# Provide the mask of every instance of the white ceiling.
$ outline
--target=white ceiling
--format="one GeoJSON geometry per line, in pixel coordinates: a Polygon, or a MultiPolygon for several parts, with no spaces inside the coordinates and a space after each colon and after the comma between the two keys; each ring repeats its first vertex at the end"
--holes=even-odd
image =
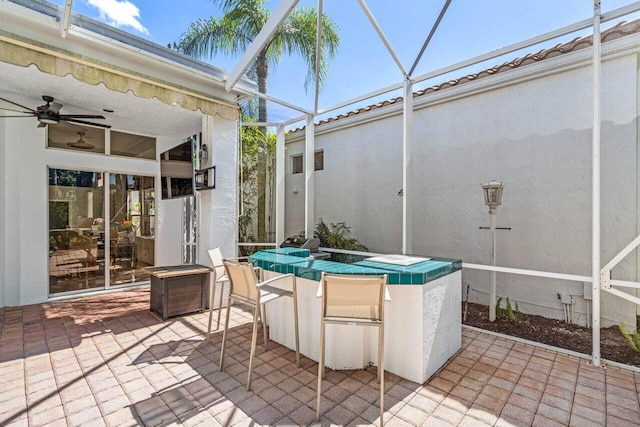
{"type": "MultiPolygon", "coordinates": [[[[60,114],[88,114],[103,115],[106,120],[88,120],[109,125],[115,130],[156,137],[167,137],[181,140],[201,131],[202,113],[189,111],[179,106],[170,106],[159,101],[140,98],[129,92],[124,94],[107,89],[101,84],[95,86],[79,82],[70,75],[61,77],[40,72],[35,66],[23,67],[0,62],[0,97],[4,98],[33,109],[46,103],[42,100],[42,94],[54,97],[55,101],[63,105],[60,114]],[[112,109],[113,113],[104,112],[103,109],[112,109]]],[[[0,118],[0,120],[19,120],[32,121],[34,127],[38,125],[36,118],[0,118]]],[[[15,107],[0,101],[0,107],[11,108],[15,107]]],[[[10,116],[15,113],[3,112],[10,116]]]]}

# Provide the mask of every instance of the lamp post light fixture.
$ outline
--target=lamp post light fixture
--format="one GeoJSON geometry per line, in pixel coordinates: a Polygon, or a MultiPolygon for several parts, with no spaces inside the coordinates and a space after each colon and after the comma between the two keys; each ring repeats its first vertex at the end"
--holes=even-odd
{"type": "Polygon", "coordinates": [[[492,180],[483,185],[482,186],[484,194],[485,203],[490,209],[490,213],[495,215],[497,208],[501,203],[501,200],[504,186],[502,182],[492,180]]]}
{"type": "MultiPolygon", "coordinates": [[[[482,186],[484,194],[485,204],[489,207],[491,240],[491,257],[490,261],[492,266],[496,266],[496,219],[497,207],[501,204],[501,200],[504,186],[502,182],[492,180],[483,185],[482,186]]],[[[491,270],[491,281],[489,297],[489,321],[495,321],[496,315],[496,272],[491,270]]]]}

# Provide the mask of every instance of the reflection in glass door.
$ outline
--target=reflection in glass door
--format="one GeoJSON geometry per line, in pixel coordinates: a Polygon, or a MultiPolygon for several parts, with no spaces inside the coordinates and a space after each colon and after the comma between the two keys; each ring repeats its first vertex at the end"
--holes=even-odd
{"type": "Polygon", "coordinates": [[[149,273],[143,268],[154,265],[155,229],[155,199],[154,178],[134,175],[118,174],[109,174],[109,192],[110,217],[109,221],[110,237],[110,285],[116,285],[149,280],[149,273]]]}
{"type": "Polygon", "coordinates": [[[183,233],[182,237],[183,243],[183,264],[189,264],[196,263],[197,243],[197,225],[196,216],[197,212],[195,202],[195,197],[191,196],[183,199],[183,225],[182,229],[183,233]]]}
{"type": "Polygon", "coordinates": [[[105,287],[104,233],[104,192],[102,186],[102,173],[57,169],[50,168],[49,173],[49,293],[52,294],[105,287]]]}

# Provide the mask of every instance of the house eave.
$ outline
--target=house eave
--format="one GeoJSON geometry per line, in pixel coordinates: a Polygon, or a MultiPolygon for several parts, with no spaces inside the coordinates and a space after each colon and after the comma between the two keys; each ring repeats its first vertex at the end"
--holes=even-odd
{"type": "Polygon", "coordinates": [[[0,2],[0,20],[3,30],[52,48],[75,52],[85,57],[108,63],[120,68],[140,72],[151,78],[163,81],[170,81],[178,85],[189,88],[235,106],[246,101],[250,98],[243,89],[256,90],[256,84],[245,77],[238,84],[237,89],[227,92],[224,88],[226,71],[118,29],[75,13],[71,14],[71,24],[66,38],[61,38],[59,18],[61,11],[58,7],[50,3],[38,0],[27,1],[16,0],[0,2]]]}

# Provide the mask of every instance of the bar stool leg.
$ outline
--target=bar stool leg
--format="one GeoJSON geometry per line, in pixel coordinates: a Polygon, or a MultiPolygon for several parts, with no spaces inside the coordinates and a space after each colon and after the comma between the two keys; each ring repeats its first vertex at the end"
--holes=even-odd
{"type": "Polygon", "coordinates": [[[321,320],[320,343],[320,350],[318,366],[318,374],[317,397],[316,421],[320,421],[320,407],[321,401],[322,383],[322,379],[324,375],[324,367],[325,345],[325,324],[324,320],[321,320]]]}
{"type": "MultiPolygon", "coordinates": [[[[212,315],[214,298],[215,294],[216,283],[215,272],[213,275],[213,280],[210,288],[209,303],[209,317],[208,322],[207,339],[207,343],[210,343],[210,338],[212,322],[212,315]]],[[[216,330],[219,329],[219,317],[218,320],[218,325],[216,330]]],[[[221,306],[217,310],[221,310],[221,306]]]]}
{"type": "Polygon", "coordinates": [[[230,315],[231,297],[229,297],[227,303],[227,309],[224,329],[220,356],[220,363],[219,370],[222,371],[223,367],[223,363],[225,350],[226,338],[229,322],[230,315]]]}
{"type": "Polygon", "coordinates": [[[221,315],[223,302],[224,286],[224,282],[222,282],[221,285],[221,289],[219,299],[219,303],[217,321],[217,325],[216,329],[217,331],[220,327],[221,315]]]}
{"type": "Polygon", "coordinates": [[[262,304],[261,307],[260,320],[262,324],[264,340],[264,345],[265,351],[268,351],[268,339],[267,335],[266,318],[266,304],[262,304]]]}
{"type": "Polygon", "coordinates": [[[259,303],[254,309],[254,315],[252,335],[252,339],[250,355],[247,385],[247,391],[251,390],[250,389],[251,383],[252,371],[257,339],[258,320],[260,308],[259,303]]]}
{"type": "Polygon", "coordinates": [[[380,387],[380,426],[382,427],[383,423],[384,407],[384,326],[382,323],[379,327],[378,355],[378,372],[380,387]]]}
{"type": "Polygon", "coordinates": [[[293,294],[294,316],[295,339],[296,347],[296,359],[297,367],[300,368],[300,363],[299,340],[299,333],[298,314],[297,293],[297,289],[296,285],[295,276],[293,278],[293,294]]]}

